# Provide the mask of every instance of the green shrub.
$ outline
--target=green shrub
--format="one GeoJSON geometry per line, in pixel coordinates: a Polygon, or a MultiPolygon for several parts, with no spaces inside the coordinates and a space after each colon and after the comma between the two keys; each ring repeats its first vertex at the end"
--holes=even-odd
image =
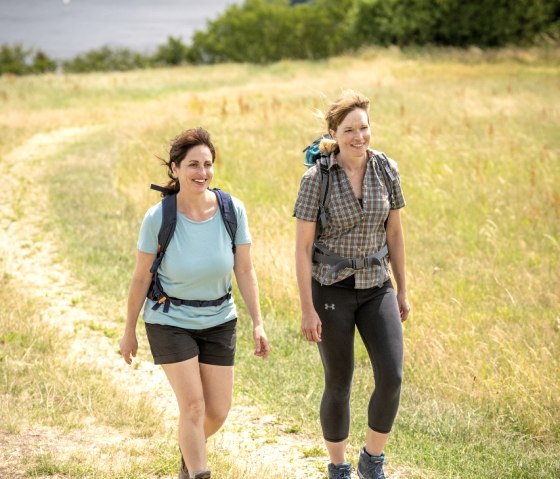
{"type": "Polygon", "coordinates": [[[166,44],[160,45],[152,58],[154,63],[158,65],[179,65],[187,62],[190,55],[190,48],[182,42],[181,38],[177,37],[169,36],[166,44]]]}
{"type": "Polygon", "coordinates": [[[67,72],[79,73],[95,71],[121,71],[151,67],[153,63],[150,57],[130,50],[125,48],[113,48],[105,46],[98,49],[91,50],[70,60],[63,63],[64,70],[67,72]]]}
{"type": "Polygon", "coordinates": [[[290,6],[287,0],[248,0],[242,5],[233,5],[214,21],[209,22],[206,31],[195,32],[193,40],[191,61],[198,63],[215,63],[227,61],[265,63],[288,59],[320,59],[339,53],[348,47],[349,32],[346,25],[346,15],[354,0],[319,0],[313,3],[290,6]]]}
{"type": "Polygon", "coordinates": [[[439,0],[435,2],[428,0],[356,0],[351,21],[356,36],[361,44],[396,45],[418,45],[433,44],[457,46],[463,47],[473,45],[484,47],[497,47],[509,44],[520,45],[531,43],[540,32],[554,31],[554,25],[558,25],[560,18],[560,0],[471,0],[467,2],[460,0],[439,0]]]}
{"type": "Polygon", "coordinates": [[[29,48],[25,48],[20,44],[15,44],[11,46],[7,44],[3,44],[0,48],[0,74],[10,73],[17,75],[23,75],[33,73],[43,73],[56,70],[56,62],[48,57],[43,51],[39,50],[36,51],[29,48]]]}
{"type": "Polygon", "coordinates": [[[32,73],[43,73],[50,72],[56,70],[57,65],[55,61],[49,57],[43,52],[39,50],[34,55],[33,60],[30,67],[32,73]]]}

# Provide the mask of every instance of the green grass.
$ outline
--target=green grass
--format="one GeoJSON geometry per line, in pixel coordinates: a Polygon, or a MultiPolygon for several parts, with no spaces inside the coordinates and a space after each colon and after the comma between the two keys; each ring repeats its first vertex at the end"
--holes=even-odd
{"type": "MultiPolygon", "coordinates": [[[[185,128],[201,124],[212,132],[218,150],[215,183],[242,199],[248,209],[262,304],[274,353],[266,363],[251,358],[250,322],[241,305],[239,352],[236,370],[236,397],[278,416],[285,428],[309,433],[322,445],[317,411],[322,391],[322,373],[317,350],[301,340],[293,259],[294,223],[291,213],[303,168],[301,151],[323,128],[313,116],[313,108],[325,109],[342,88],[358,88],[372,99],[373,145],[398,161],[408,205],[403,211],[408,260],[408,278],[413,314],[405,326],[406,360],[402,405],[387,451],[393,465],[429,471],[431,477],[546,478],[560,475],[559,371],[560,211],[560,152],[559,64],[557,56],[533,50],[488,52],[370,50],[355,58],[343,57],[319,63],[284,62],[268,67],[234,65],[109,74],[0,78],[6,113],[0,150],[5,155],[34,134],[76,125],[99,125],[48,152],[49,166],[33,178],[46,193],[49,213],[44,228],[55,232],[73,275],[86,283],[89,292],[79,303],[95,309],[101,320],[97,328],[110,337],[122,326],[138,228],[145,209],[158,200],[148,183],[166,181],[156,156],[165,157],[168,141],[185,128]]],[[[365,350],[357,341],[352,411],[351,451],[354,458],[365,437],[367,401],[373,384],[365,350]]],[[[71,423],[87,412],[76,405],[82,393],[94,401],[106,380],[87,377],[88,389],[73,388],[66,420],[71,423]]],[[[34,355],[44,342],[30,342],[22,331],[5,340],[34,355]]],[[[11,381],[10,395],[29,389],[19,378],[11,381]]],[[[57,387],[57,378],[45,377],[43,396],[57,387]]],[[[34,159],[30,158],[22,175],[33,171],[34,159]]],[[[22,191],[19,211],[24,214],[26,193],[22,191]]],[[[141,355],[148,357],[145,340],[141,337],[141,355]]],[[[13,428],[23,419],[13,415],[13,428]]],[[[48,420],[45,410],[36,414],[48,420]]]]}

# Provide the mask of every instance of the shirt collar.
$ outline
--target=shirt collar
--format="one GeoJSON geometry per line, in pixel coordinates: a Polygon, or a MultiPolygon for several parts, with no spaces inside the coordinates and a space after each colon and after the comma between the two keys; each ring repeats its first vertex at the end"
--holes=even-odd
{"type": "MultiPolygon", "coordinates": [[[[336,153],[332,152],[329,157],[328,164],[328,168],[326,169],[330,170],[333,166],[337,165],[335,166],[341,167],[340,163],[338,162],[336,158],[336,153]]],[[[374,150],[370,148],[367,149],[368,158],[368,162],[371,162],[375,156],[374,150]]]]}

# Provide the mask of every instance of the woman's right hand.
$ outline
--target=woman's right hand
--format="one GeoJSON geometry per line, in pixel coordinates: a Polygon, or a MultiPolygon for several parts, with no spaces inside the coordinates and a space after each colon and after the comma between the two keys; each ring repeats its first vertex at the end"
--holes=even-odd
{"type": "Polygon", "coordinates": [[[119,349],[120,353],[123,357],[126,363],[130,365],[132,362],[132,357],[136,357],[137,352],[138,348],[138,342],[135,333],[129,334],[125,333],[121,339],[119,345],[119,349]]]}
{"type": "Polygon", "coordinates": [[[314,342],[321,342],[321,337],[322,327],[320,319],[316,311],[314,309],[308,312],[302,313],[301,328],[303,335],[307,341],[314,342]]]}

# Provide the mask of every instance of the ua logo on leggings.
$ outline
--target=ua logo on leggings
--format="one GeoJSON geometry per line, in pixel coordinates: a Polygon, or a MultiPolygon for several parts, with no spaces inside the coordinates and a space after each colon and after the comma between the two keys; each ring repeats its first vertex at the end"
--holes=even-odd
{"type": "Polygon", "coordinates": [[[325,304],[325,310],[331,309],[334,310],[335,308],[335,304],[325,304]]]}

